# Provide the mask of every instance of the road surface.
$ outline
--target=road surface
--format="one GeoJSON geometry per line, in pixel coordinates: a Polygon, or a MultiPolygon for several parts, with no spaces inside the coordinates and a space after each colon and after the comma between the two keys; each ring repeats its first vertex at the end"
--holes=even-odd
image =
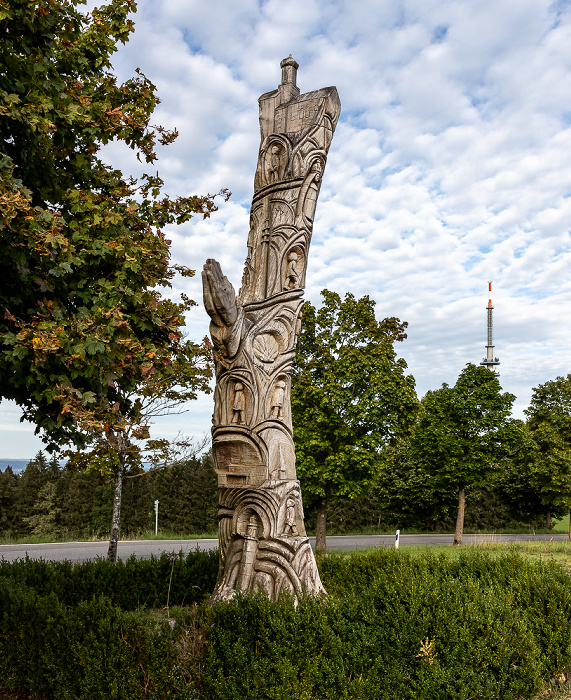
{"type": "MultiPolygon", "coordinates": [[[[25,558],[59,561],[69,560],[75,563],[107,556],[107,542],[69,542],[67,543],[0,545],[0,558],[9,561],[25,558]]],[[[120,541],[118,547],[118,555],[120,559],[126,559],[133,555],[139,558],[148,558],[152,555],[158,556],[163,552],[180,552],[187,553],[198,548],[206,551],[218,548],[218,539],[186,539],[184,540],[162,540],[120,541]]],[[[372,547],[394,547],[395,535],[357,535],[355,536],[327,536],[327,550],[351,550],[372,547]]],[[[564,541],[568,539],[567,534],[539,535],[499,535],[463,535],[464,544],[472,544],[488,542],[503,543],[522,541],[564,541]]],[[[413,545],[453,545],[453,534],[431,534],[409,535],[400,535],[400,546],[405,547],[413,545]]],[[[315,538],[310,538],[311,544],[315,546],[315,538]]]]}

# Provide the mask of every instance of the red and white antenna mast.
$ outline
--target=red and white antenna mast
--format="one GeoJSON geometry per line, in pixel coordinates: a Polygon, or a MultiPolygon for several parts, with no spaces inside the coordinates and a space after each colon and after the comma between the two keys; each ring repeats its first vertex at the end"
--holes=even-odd
{"type": "Polygon", "coordinates": [[[494,356],[493,333],[493,318],[492,320],[493,309],[491,297],[492,287],[492,282],[489,282],[489,297],[487,309],[487,337],[486,356],[480,364],[482,366],[486,367],[499,376],[499,371],[497,367],[500,363],[498,357],[494,356]]]}

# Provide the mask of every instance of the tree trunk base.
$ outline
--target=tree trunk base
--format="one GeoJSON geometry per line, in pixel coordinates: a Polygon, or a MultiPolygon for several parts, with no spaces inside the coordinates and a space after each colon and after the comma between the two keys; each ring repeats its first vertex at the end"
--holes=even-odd
{"type": "Polygon", "coordinates": [[[454,546],[461,546],[462,544],[464,522],[465,508],[465,487],[461,485],[458,492],[458,510],[454,540],[454,546]]]}
{"type": "Polygon", "coordinates": [[[315,551],[323,555],[326,553],[326,535],[327,513],[327,498],[324,497],[319,500],[317,508],[316,539],[315,551]]]}
{"type": "Polygon", "coordinates": [[[210,599],[212,603],[233,598],[238,591],[255,593],[264,592],[271,600],[277,600],[283,592],[297,598],[307,593],[326,596],[309,541],[305,531],[299,481],[276,481],[263,489],[243,488],[219,488],[219,525],[220,563],[217,585],[210,599]]]}

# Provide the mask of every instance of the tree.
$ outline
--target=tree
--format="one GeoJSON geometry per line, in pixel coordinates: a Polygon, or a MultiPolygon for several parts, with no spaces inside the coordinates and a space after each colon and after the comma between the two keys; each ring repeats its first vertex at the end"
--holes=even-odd
{"type": "Polygon", "coordinates": [[[358,300],[349,292],[342,301],[338,294],[323,290],[323,306],[318,310],[307,302],[304,307],[303,328],[299,338],[292,376],[292,413],[297,460],[297,472],[303,484],[303,490],[317,498],[316,549],[326,551],[327,499],[336,494],[355,498],[369,485],[378,465],[379,453],[383,447],[408,431],[414,419],[418,405],[412,376],[405,375],[406,363],[395,356],[394,343],[405,339],[406,324],[393,317],[378,322],[375,317],[375,302],[366,296],[358,300]]]}
{"type": "Polygon", "coordinates": [[[198,390],[210,392],[208,381],[211,376],[210,353],[206,347],[199,347],[187,341],[180,348],[172,363],[149,375],[138,384],[132,395],[128,393],[118,393],[115,403],[98,401],[93,407],[83,405],[79,399],[74,404],[65,404],[74,416],[77,428],[84,437],[84,442],[89,448],[77,452],[69,451],[71,466],[85,470],[92,470],[114,480],[114,492],[109,545],[107,559],[116,563],[120,526],[123,483],[127,476],[133,477],[145,474],[143,462],[150,462],[155,469],[169,467],[193,457],[204,445],[196,447],[191,441],[180,437],[172,442],[166,439],[154,440],[150,439],[150,427],[156,417],[185,411],[184,404],[196,398],[198,390]]]}
{"type": "Polygon", "coordinates": [[[419,418],[411,438],[411,449],[413,457],[438,486],[453,487],[458,495],[458,506],[454,544],[459,546],[462,542],[466,496],[466,488],[483,486],[497,468],[498,462],[516,451],[524,439],[524,427],[521,422],[510,419],[511,408],[516,396],[508,393],[501,393],[501,386],[496,376],[486,368],[467,363],[453,388],[444,383],[440,389],[428,392],[422,400],[419,418]]]}
{"type": "Polygon", "coordinates": [[[61,512],[61,508],[58,504],[56,484],[52,481],[48,481],[40,490],[31,515],[24,518],[24,522],[31,528],[31,533],[40,537],[58,537],[60,533],[58,519],[61,512]]]}
{"type": "MultiPolygon", "coordinates": [[[[535,460],[530,458],[534,446],[527,422],[524,430],[525,438],[524,443],[514,456],[504,461],[502,469],[494,481],[495,490],[501,502],[505,504],[509,511],[512,521],[519,522],[521,526],[527,526],[536,529],[544,526],[546,518],[546,505],[542,502],[541,491],[537,482],[537,476],[534,472],[535,460]]],[[[563,515],[564,511],[561,507],[550,506],[550,515],[563,515]]]]}
{"type": "MultiPolygon", "coordinates": [[[[564,377],[560,376],[533,389],[530,407],[524,411],[528,417],[528,425],[531,439],[527,449],[522,453],[520,463],[528,469],[531,484],[538,490],[541,501],[546,509],[546,527],[551,528],[551,516],[556,513],[562,513],[571,509],[571,374],[564,377]]],[[[569,536],[571,540],[571,523],[569,536]]]]}
{"type": "Polygon", "coordinates": [[[16,526],[16,510],[18,486],[18,478],[9,464],[4,471],[0,470],[0,532],[10,532],[15,530],[16,526]]]}
{"type": "Polygon", "coordinates": [[[197,212],[206,217],[216,208],[212,196],[170,198],[162,193],[162,180],[156,175],[142,174],[139,182],[104,164],[98,155],[101,146],[113,140],[125,142],[149,166],[156,160],[155,145],[172,143],[177,133],[150,124],[151,115],[158,101],[153,84],[141,73],[119,85],[109,60],[119,43],[126,43],[134,25],[127,15],[136,8],[134,0],[114,0],[86,15],[77,10],[84,0],[0,0],[0,29],[3,45],[0,54],[0,218],[3,252],[0,262],[0,372],[3,378],[1,396],[18,402],[26,418],[42,429],[51,449],[65,440],[82,441],[73,407],[119,406],[124,416],[130,411],[133,391],[147,377],[172,365],[179,352],[185,310],[194,303],[183,295],[179,304],[161,296],[161,289],[168,288],[176,272],[189,276],[193,271],[170,264],[169,243],[162,231],[164,225],[184,222],[197,212]]]}
{"type": "Polygon", "coordinates": [[[425,471],[419,461],[414,458],[411,452],[409,435],[386,447],[382,453],[379,468],[371,488],[371,495],[382,507],[389,521],[401,529],[405,527],[426,528],[432,527],[438,532],[443,524],[448,524],[455,505],[455,499],[442,484],[437,484],[425,471]]]}

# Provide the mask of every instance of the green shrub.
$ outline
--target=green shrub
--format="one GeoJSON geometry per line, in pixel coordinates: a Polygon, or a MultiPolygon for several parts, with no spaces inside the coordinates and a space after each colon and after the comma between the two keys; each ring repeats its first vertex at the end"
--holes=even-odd
{"type": "Polygon", "coordinates": [[[118,699],[161,698],[180,689],[182,680],[173,633],[165,621],[152,621],[130,613],[123,613],[103,597],[79,604],[71,609],[63,605],[55,594],[41,596],[23,584],[0,579],[0,686],[2,690],[29,693],[33,696],[75,700],[85,698],[118,699]]]}
{"type": "Polygon", "coordinates": [[[291,699],[334,697],[388,700],[396,698],[423,700],[454,698],[503,699],[527,697],[539,687],[541,666],[539,647],[529,629],[525,616],[494,590],[483,589],[476,581],[447,580],[389,575],[360,592],[348,595],[336,602],[321,602],[311,598],[300,601],[296,610],[290,600],[271,605],[264,596],[244,597],[213,607],[208,628],[206,657],[202,677],[205,698],[256,700],[261,697],[291,699]]]}
{"type": "Polygon", "coordinates": [[[321,573],[330,598],[283,599],[273,604],[263,596],[237,596],[234,600],[209,607],[204,595],[214,587],[217,565],[216,552],[128,561],[112,566],[101,560],[80,565],[27,561],[0,564],[0,690],[52,698],[89,698],[201,700],[325,700],[341,698],[359,700],[513,700],[533,697],[541,682],[571,662],[571,579],[560,567],[551,563],[529,563],[513,553],[497,559],[478,551],[464,551],[457,560],[431,554],[412,556],[403,551],[381,550],[344,556],[326,556],[320,560],[321,573]],[[177,623],[172,630],[161,613],[143,608],[163,608],[168,603],[183,606],[170,611],[177,623]]]}
{"type": "Polygon", "coordinates": [[[68,562],[51,562],[26,558],[12,563],[0,559],[0,581],[5,578],[21,582],[41,595],[55,595],[63,604],[73,606],[103,595],[124,610],[136,610],[146,607],[164,607],[167,603],[167,597],[171,605],[189,605],[204,600],[214,588],[218,569],[218,551],[206,552],[197,550],[186,554],[165,554],[144,560],[133,557],[113,564],[101,559],[80,564],[68,562]]]}

